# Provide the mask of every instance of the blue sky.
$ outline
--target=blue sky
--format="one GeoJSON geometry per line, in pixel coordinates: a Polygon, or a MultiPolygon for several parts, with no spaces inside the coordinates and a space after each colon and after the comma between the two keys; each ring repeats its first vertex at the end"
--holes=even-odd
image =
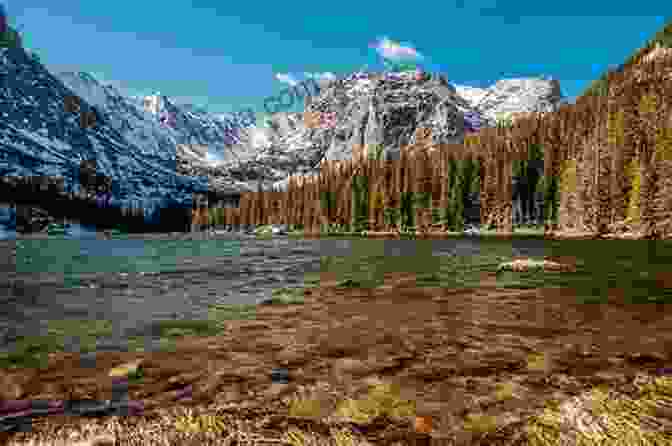
{"type": "Polygon", "coordinates": [[[275,95],[287,86],[281,81],[283,73],[301,81],[303,73],[348,73],[368,65],[372,69],[381,70],[381,57],[371,43],[385,37],[417,51],[426,70],[442,72],[455,84],[485,87],[502,78],[546,75],[560,80],[564,95],[574,98],[612,64],[618,65],[672,18],[672,1],[626,2],[596,0],[552,2],[502,1],[450,0],[411,3],[342,0],[322,3],[294,0],[290,2],[268,2],[193,0],[156,1],[152,0],[79,1],[71,0],[0,0],[6,7],[11,25],[18,25],[26,47],[37,52],[50,71],[86,71],[125,90],[129,94],[150,94],[158,91],[182,102],[191,102],[215,112],[234,111],[247,105],[262,112],[263,98],[275,95]]]}

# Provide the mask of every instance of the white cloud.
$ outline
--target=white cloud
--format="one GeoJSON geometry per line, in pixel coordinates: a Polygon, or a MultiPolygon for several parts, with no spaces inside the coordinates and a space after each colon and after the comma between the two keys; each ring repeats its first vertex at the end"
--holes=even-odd
{"type": "Polygon", "coordinates": [[[383,37],[369,46],[375,49],[385,60],[400,61],[420,60],[424,58],[416,49],[409,45],[403,45],[386,37],[383,37]]]}
{"type": "Polygon", "coordinates": [[[287,73],[278,73],[274,76],[280,81],[288,84],[291,86],[295,86],[299,83],[298,82],[291,74],[287,73]]]}

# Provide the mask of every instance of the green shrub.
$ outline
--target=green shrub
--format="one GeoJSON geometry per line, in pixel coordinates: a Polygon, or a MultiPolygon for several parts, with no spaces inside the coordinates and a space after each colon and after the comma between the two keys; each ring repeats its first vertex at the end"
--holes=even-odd
{"type": "Polygon", "coordinates": [[[511,117],[511,113],[498,113],[496,117],[496,126],[500,128],[505,128],[510,127],[513,125],[513,121],[511,117]]]}
{"type": "Polygon", "coordinates": [[[662,47],[667,48],[672,48],[672,21],[666,24],[660,31],[655,34],[652,40],[654,44],[659,43],[662,47]]]}
{"type": "Polygon", "coordinates": [[[559,205],[559,180],[554,176],[549,178],[544,176],[541,177],[540,186],[544,192],[544,215],[546,220],[557,224],[559,205]]]}
{"type": "Polygon", "coordinates": [[[403,231],[406,228],[414,226],[414,221],[413,196],[412,192],[401,193],[400,200],[400,207],[401,227],[403,231]]]}
{"type": "Polygon", "coordinates": [[[600,96],[600,97],[608,95],[608,83],[605,74],[601,78],[596,80],[592,82],[588,89],[584,92],[583,96],[600,96]]]}
{"type": "Polygon", "coordinates": [[[8,26],[7,30],[4,34],[0,35],[0,47],[12,48],[21,47],[21,38],[17,31],[12,28],[8,26]]]}
{"type": "Polygon", "coordinates": [[[384,146],[380,144],[376,144],[369,148],[368,152],[368,158],[374,160],[381,160],[383,155],[384,146]]]}

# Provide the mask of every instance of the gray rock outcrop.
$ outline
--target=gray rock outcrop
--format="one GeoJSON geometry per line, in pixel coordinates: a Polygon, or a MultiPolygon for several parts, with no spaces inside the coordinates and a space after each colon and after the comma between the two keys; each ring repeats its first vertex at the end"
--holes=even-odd
{"type": "Polygon", "coordinates": [[[189,204],[194,193],[209,191],[233,195],[272,186],[284,187],[290,174],[316,174],[320,161],[352,158],[355,148],[381,146],[386,158],[395,158],[402,146],[413,144],[417,128],[431,128],[431,139],[434,144],[462,142],[465,131],[495,124],[498,113],[553,110],[561,99],[558,81],[542,79],[513,79],[500,81],[488,89],[453,86],[442,76],[425,73],[355,73],[344,78],[322,83],[320,94],[306,101],[306,112],[327,113],[334,117],[332,125],[320,127],[306,126],[303,113],[276,113],[267,124],[248,128],[239,140],[231,142],[231,125],[222,117],[188,105],[177,105],[163,94],[140,98],[126,97],[114,88],[100,83],[87,73],[62,73],[56,76],[20,48],[0,48],[0,174],[7,176],[43,176],[64,178],[66,190],[78,189],[78,172],[82,160],[95,160],[97,172],[115,182],[113,204],[153,202],[155,207],[167,201],[189,204]],[[81,113],[89,113],[96,117],[91,125],[81,126],[81,113]],[[66,103],[75,96],[80,110],[74,112],[66,110],[66,103]],[[170,113],[172,121],[164,121],[165,113],[170,113]]]}
{"type": "Polygon", "coordinates": [[[559,81],[553,79],[533,78],[501,79],[490,87],[485,89],[463,86],[456,86],[457,93],[480,112],[489,122],[495,123],[500,116],[504,117],[511,114],[534,112],[550,112],[555,110],[564,98],[562,94],[559,81]]]}
{"type": "MultiPolygon", "coordinates": [[[[126,203],[168,199],[182,203],[190,203],[194,193],[207,191],[207,178],[180,176],[175,172],[175,147],[167,143],[139,144],[121,133],[112,115],[81,98],[37,61],[29,57],[22,48],[0,48],[0,175],[11,177],[42,177],[63,178],[66,190],[77,190],[79,186],[78,173],[83,160],[95,160],[97,172],[114,180],[114,203],[126,203]],[[91,113],[97,118],[89,125],[82,125],[81,117],[82,113],[91,113]],[[74,97],[78,98],[79,111],[67,110],[74,97]]],[[[133,116],[138,110],[130,108],[123,113],[133,116]]],[[[133,124],[130,118],[121,126],[133,124]]],[[[155,129],[147,124],[149,133],[155,129]]],[[[127,105],[121,102],[120,109],[127,105]]]]}
{"type": "MultiPolygon", "coordinates": [[[[311,100],[307,108],[309,112],[336,113],[336,127],[307,129],[302,123],[300,113],[277,119],[282,121],[272,133],[261,157],[292,153],[301,155],[293,159],[293,169],[311,174],[317,173],[315,166],[322,160],[340,160],[352,158],[354,147],[382,145],[385,157],[395,158],[403,145],[415,143],[415,131],[419,128],[431,128],[431,143],[462,143],[466,131],[496,125],[497,119],[512,113],[522,113],[535,111],[548,112],[556,109],[563,99],[556,80],[534,79],[512,79],[500,81],[488,89],[454,86],[440,76],[428,75],[418,78],[409,73],[393,74],[356,73],[345,78],[332,82],[323,88],[320,95],[311,100]]],[[[274,183],[276,187],[285,188],[287,179],[274,183]]]]}

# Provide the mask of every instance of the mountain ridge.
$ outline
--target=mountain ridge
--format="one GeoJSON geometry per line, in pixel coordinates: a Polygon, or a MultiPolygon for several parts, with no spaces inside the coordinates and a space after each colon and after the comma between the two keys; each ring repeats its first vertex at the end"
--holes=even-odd
{"type": "MultiPolygon", "coordinates": [[[[0,49],[0,169],[4,175],[32,175],[63,176],[73,189],[77,187],[76,170],[82,161],[95,159],[100,173],[116,180],[115,198],[116,202],[141,201],[162,196],[188,204],[194,193],[213,192],[237,194],[275,185],[283,186],[291,173],[314,173],[321,160],[349,159],[361,148],[382,145],[386,156],[393,156],[404,146],[415,144],[418,129],[430,129],[434,144],[459,143],[468,132],[496,125],[498,120],[511,118],[520,113],[554,111],[565,99],[558,80],[534,77],[502,79],[487,88],[453,85],[443,75],[423,72],[391,73],[356,72],[324,83],[319,94],[306,101],[303,113],[279,112],[269,118],[269,127],[260,124],[244,129],[239,140],[231,139],[238,131],[225,119],[227,114],[214,114],[190,104],[177,104],[168,96],[157,93],[142,97],[126,96],[110,85],[105,85],[87,72],[66,72],[53,74],[19,45],[0,49]],[[334,117],[329,126],[307,124],[307,115],[334,117]],[[67,97],[77,97],[82,109],[74,113],[64,110],[67,97]],[[89,128],[79,125],[81,113],[92,113],[96,120],[89,128]]],[[[620,68],[627,69],[630,63],[651,56],[661,43],[670,44],[671,24],[661,34],[620,68]]]]}

